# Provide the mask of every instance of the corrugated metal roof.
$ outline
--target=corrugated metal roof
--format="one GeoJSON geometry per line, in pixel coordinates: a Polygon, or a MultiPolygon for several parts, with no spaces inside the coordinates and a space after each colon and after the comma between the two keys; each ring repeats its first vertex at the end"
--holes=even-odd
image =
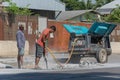
{"type": "Polygon", "coordinates": [[[85,13],[90,11],[92,10],[77,10],[75,11],[62,11],[58,17],[57,16],[56,20],[64,20],[62,21],[69,19],[70,19],[77,16],[85,13]]]}
{"type": "Polygon", "coordinates": [[[101,7],[100,9],[113,8],[111,9],[118,7],[115,5],[119,4],[120,6],[120,0],[115,0],[101,7]]]}
{"type": "Polygon", "coordinates": [[[96,10],[101,14],[110,14],[113,9],[109,8],[105,8],[107,9],[102,9],[96,10]]]}
{"type": "Polygon", "coordinates": [[[120,0],[115,0],[103,6],[96,10],[101,14],[110,14],[113,9],[117,7],[116,5],[118,5],[116,4],[120,5],[120,0]]]}
{"type": "MultiPolygon", "coordinates": [[[[60,11],[65,11],[65,4],[61,2],[54,0],[12,0],[12,2],[14,2],[20,7],[24,7],[29,4],[30,4],[29,8],[32,9],[43,10],[47,10],[60,11]]],[[[8,6],[8,3],[4,2],[3,4],[4,6],[8,6]]]]}

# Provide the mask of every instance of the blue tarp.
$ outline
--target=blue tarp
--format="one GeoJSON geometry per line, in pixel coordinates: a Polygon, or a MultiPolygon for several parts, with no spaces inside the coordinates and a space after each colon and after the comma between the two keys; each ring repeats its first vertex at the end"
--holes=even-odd
{"type": "Polygon", "coordinates": [[[77,26],[73,25],[63,24],[64,28],[70,33],[74,33],[78,35],[80,34],[84,34],[88,32],[88,28],[84,26],[77,26]]]}

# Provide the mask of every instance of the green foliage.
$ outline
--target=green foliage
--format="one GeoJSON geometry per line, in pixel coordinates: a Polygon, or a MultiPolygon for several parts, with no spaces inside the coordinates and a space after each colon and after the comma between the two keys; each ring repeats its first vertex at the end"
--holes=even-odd
{"type": "Polygon", "coordinates": [[[17,14],[26,15],[31,15],[32,14],[30,10],[28,8],[29,5],[25,6],[27,7],[21,8],[19,9],[19,13],[17,14]]]}
{"type": "Polygon", "coordinates": [[[31,15],[32,14],[30,10],[28,9],[29,5],[27,5],[27,6],[23,8],[19,8],[16,4],[17,3],[15,3],[10,0],[6,0],[4,1],[9,3],[9,6],[7,8],[6,6],[4,10],[11,14],[26,15],[31,15]]]}
{"type": "Polygon", "coordinates": [[[92,7],[92,5],[91,0],[87,0],[87,2],[86,2],[83,0],[79,1],[81,0],[60,0],[66,4],[66,9],[69,10],[80,10],[91,9],[92,7]]]}
{"type": "Polygon", "coordinates": [[[83,0],[60,0],[66,4],[66,9],[69,10],[81,10],[94,9],[95,11],[95,9],[104,5],[114,0],[96,0],[96,3],[94,4],[93,5],[92,0],[85,0],[87,1],[83,0]]]}
{"type": "Polygon", "coordinates": [[[115,5],[118,7],[114,9],[111,13],[111,14],[106,17],[104,17],[105,21],[112,22],[116,22],[120,23],[120,5],[115,5]]]}
{"type": "Polygon", "coordinates": [[[88,22],[91,22],[98,21],[97,15],[93,13],[89,12],[85,13],[82,17],[82,19],[88,22]]]}
{"type": "Polygon", "coordinates": [[[2,2],[10,2],[12,0],[2,0],[2,2]]]}
{"type": "Polygon", "coordinates": [[[77,0],[60,0],[66,4],[66,9],[69,10],[78,10],[79,8],[79,1],[77,0]]]}
{"type": "Polygon", "coordinates": [[[81,0],[80,3],[80,9],[85,10],[90,9],[94,6],[93,5],[91,1],[92,0],[87,0],[86,2],[83,0],[81,0]]]}

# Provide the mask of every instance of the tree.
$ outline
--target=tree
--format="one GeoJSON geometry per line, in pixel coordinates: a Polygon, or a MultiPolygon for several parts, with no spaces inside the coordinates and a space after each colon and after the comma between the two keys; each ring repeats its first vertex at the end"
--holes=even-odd
{"type": "Polygon", "coordinates": [[[111,2],[115,0],[104,0],[105,2],[105,4],[111,2]]]}
{"type": "Polygon", "coordinates": [[[66,10],[78,10],[79,8],[79,0],[60,0],[66,4],[66,10]]]}
{"type": "Polygon", "coordinates": [[[94,5],[92,2],[92,0],[85,0],[87,1],[83,0],[59,0],[65,3],[66,5],[66,10],[81,10],[92,9],[96,10],[95,9],[104,5],[108,3],[114,1],[112,0],[94,0],[96,1],[94,5]]]}
{"type": "Polygon", "coordinates": [[[91,9],[92,9],[93,5],[91,0],[87,0],[86,2],[83,0],[81,0],[80,3],[80,9],[84,10],[91,9]]]}
{"type": "Polygon", "coordinates": [[[83,1],[85,0],[60,0],[66,4],[66,9],[69,10],[80,10],[91,9],[93,6],[92,2],[90,1],[92,0],[83,1]]]}
{"type": "Polygon", "coordinates": [[[116,22],[120,23],[120,5],[115,5],[118,7],[114,9],[111,13],[111,14],[104,18],[106,20],[104,21],[112,22],[116,22]]]}
{"type": "Polygon", "coordinates": [[[10,14],[14,14],[17,15],[15,14],[22,15],[31,15],[32,14],[30,10],[28,9],[29,5],[29,4],[22,8],[20,8],[15,4],[17,3],[15,3],[10,0],[5,0],[5,2],[8,2],[9,6],[4,8],[4,12],[5,11],[10,14]]]}
{"type": "Polygon", "coordinates": [[[20,8],[15,4],[17,3],[15,3],[10,0],[3,0],[3,2],[6,2],[10,5],[8,7],[4,7],[3,12],[8,14],[5,16],[6,20],[8,26],[11,26],[15,19],[15,15],[31,15],[32,14],[30,10],[28,9],[29,5],[29,4],[25,6],[27,7],[20,8]]]}

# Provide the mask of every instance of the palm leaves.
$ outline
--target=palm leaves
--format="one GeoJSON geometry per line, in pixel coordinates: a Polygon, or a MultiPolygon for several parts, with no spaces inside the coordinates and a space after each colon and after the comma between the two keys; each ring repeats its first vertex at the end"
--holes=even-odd
{"type": "Polygon", "coordinates": [[[91,9],[93,5],[91,0],[83,1],[85,0],[60,0],[66,4],[66,9],[69,10],[80,10],[91,9]]]}
{"type": "Polygon", "coordinates": [[[120,5],[115,5],[118,7],[114,9],[111,13],[111,14],[106,17],[105,18],[106,21],[113,22],[120,22],[120,5]]]}

